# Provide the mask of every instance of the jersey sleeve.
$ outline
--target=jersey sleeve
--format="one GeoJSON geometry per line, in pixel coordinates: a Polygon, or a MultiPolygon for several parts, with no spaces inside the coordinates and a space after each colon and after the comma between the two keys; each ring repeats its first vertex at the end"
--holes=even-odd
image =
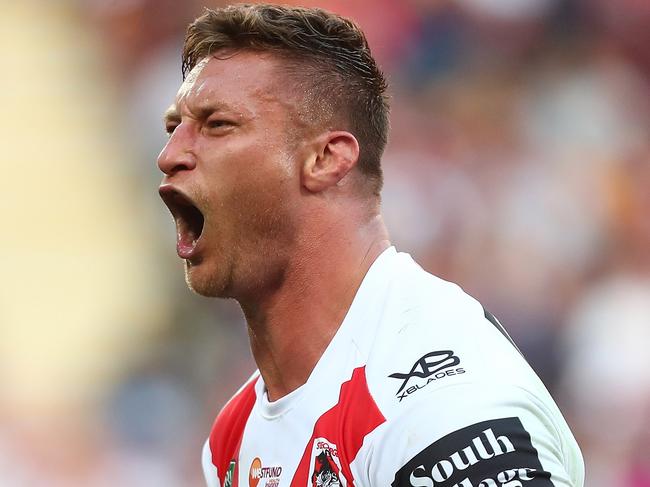
{"type": "Polygon", "coordinates": [[[206,483],[207,487],[221,487],[220,484],[217,469],[212,462],[212,458],[210,449],[209,440],[206,440],[202,450],[202,465],[204,476],[206,483]]]}
{"type": "Polygon", "coordinates": [[[569,431],[563,431],[562,426],[555,424],[552,413],[545,410],[544,405],[528,392],[516,386],[494,385],[460,384],[443,388],[423,397],[382,426],[382,432],[375,437],[367,466],[370,485],[374,487],[539,487],[583,487],[584,469],[579,450],[571,448],[570,442],[565,441],[567,435],[574,441],[569,431]]]}

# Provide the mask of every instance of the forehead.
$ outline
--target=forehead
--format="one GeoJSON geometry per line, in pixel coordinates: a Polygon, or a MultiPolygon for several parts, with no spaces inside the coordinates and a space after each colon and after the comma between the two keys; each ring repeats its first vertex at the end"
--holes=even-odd
{"type": "Polygon", "coordinates": [[[204,58],[192,69],[179,89],[174,104],[181,110],[185,107],[191,111],[196,107],[206,104],[216,104],[220,107],[251,110],[260,109],[269,104],[288,105],[287,90],[283,89],[283,83],[279,81],[281,61],[270,54],[243,51],[225,56],[211,55],[204,58]]]}

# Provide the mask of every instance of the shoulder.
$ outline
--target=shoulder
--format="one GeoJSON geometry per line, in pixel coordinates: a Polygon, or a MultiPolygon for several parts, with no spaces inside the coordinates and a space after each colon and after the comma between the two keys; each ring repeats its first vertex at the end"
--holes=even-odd
{"type": "Polygon", "coordinates": [[[224,406],[219,413],[216,418],[211,429],[212,433],[217,433],[222,434],[236,428],[239,422],[246,421],[255,402],[256,396],[255,385],[259,377],[259,372],[256,371],[240,388],[224,406]]]}
{"type": "Polygon", "coordinates": [[[224,406],[217,416],[214,422],[203,452],[203,462],[204,472],[209,486],[211,476],[214,480],[215,472],[222,484],[232,461],[236,458],[243,432],[256,400],[255,385],[260,375],[256,371],[249,379],[224,406]]]}
{"type": "Polygon", "coordinates": [[[212,460],[212,455],[210,450],[209,439],[205,441],[202,451],[201,462],[205,479],[207,487],[220,487],[220,482],[217,469],[212,460]]]}
{"type": "Polygon", "coordinates": [[[432,394],[440,388],[467,383],[504,383],[536,388],[543,387],[501,324],[475,299],[463,291],[459,286],[427,273],[408,257],[400,255],[403,262],[393,281],[373,344],[368,354],[367,371],[369,389],[383,411],[390,416],[394,410],[402,409],[416,396],[432,394]]]}
{"type": "Polygon", "coordinates": [[[500,324],[478,301],[467,294],[458,286],[427,273],[409,259],[405,259],[402,267],[395,277],[366,365],[368,389],[386,420],[368,439],[366,463],[370,485],[416,486],[450,485],[479,485],[481,481],[492,478],[498,486],[514,480],[537,479],[535,485],[564,486],[580,484],[582,460],[573,436],[548,392],[500,324]],[[556,483],[543,483],[552,475],[556,483]],[[461,483],[467,478],[475,483],[461,483]]]}

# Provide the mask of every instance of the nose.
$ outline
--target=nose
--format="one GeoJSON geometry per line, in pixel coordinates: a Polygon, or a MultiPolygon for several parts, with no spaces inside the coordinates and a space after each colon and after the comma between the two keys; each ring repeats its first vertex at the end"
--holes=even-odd
{"type": "Polygon", "coordinates": [[[158,156],[157,163],[160,170],[167,176],[171,176],[181,171],[186,171],[193,170],[196,166],[196,158],[192,148],[192,142],[187,132],[180,124],[172,133],[167,143],[158,156]]]}

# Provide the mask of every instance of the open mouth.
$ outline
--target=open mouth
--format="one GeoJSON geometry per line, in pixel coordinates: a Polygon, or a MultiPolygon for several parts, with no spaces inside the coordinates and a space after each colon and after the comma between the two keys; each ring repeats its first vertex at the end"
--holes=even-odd
{"type": "Polygon", "coordinates": [[[202,213],[189,197],[174,188],[170,186],[163,186],[159,189],[159,193],[164,202],[169,209],[176,224],[177,234],[177,251],[179,256],[186,259],[192,257],[203,231],[204,225],[204,217],[202,213]]]}

